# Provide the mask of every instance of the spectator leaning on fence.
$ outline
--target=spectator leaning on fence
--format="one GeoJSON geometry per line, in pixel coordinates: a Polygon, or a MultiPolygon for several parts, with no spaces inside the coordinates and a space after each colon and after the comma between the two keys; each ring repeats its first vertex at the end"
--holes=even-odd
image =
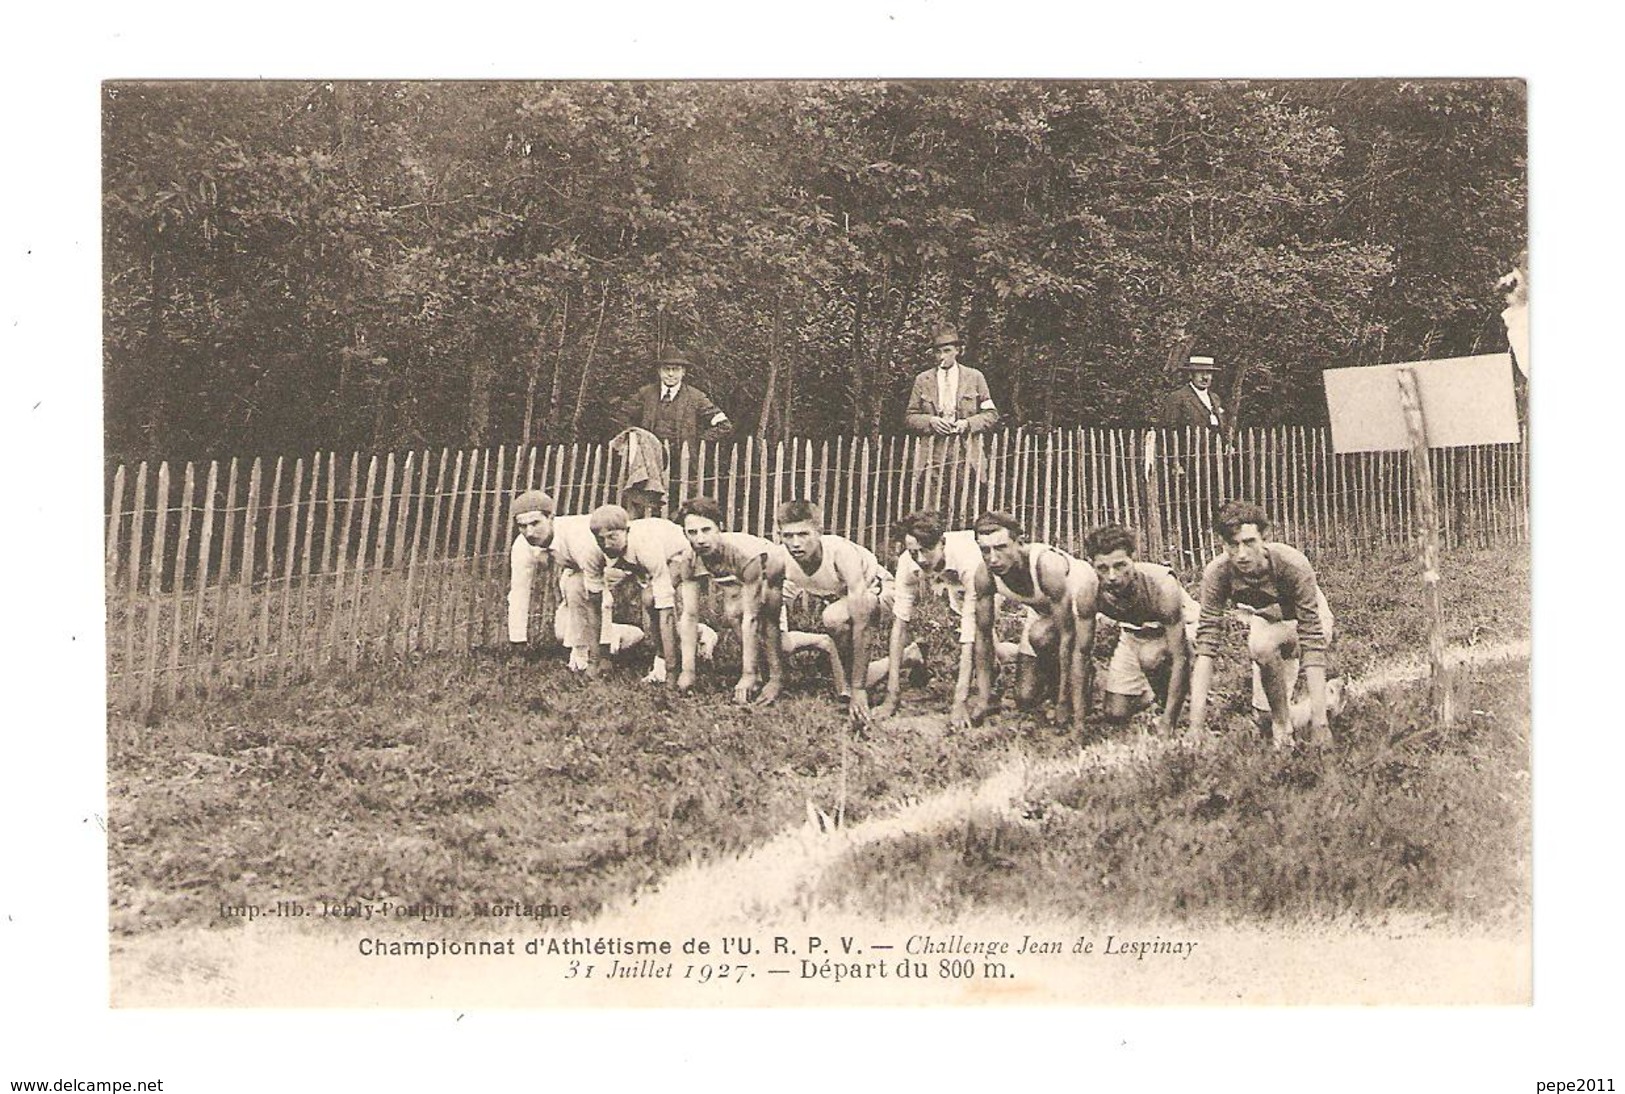
{"type": "Polygon", "coordinates": [[[955,327],[943,326],[936,330],[931,341],[936,365],[916,376],[905,414],[905,425],[910,431],[933,436],[950,436],[979,433],[994,428],[999,416],[984,376],[979,370],[958,363],[963,344],[955,327]]]}
{"type": "Polygon", "coordinates": [[[732,426],[725,412],[704,392],[686,380],[693,361],[687,353],[669,349],[656,359],[657,380],[641,388],[622,404],[619,415],[620,428],[637,427],[648,431],[673,448],[674,455],[684,443],[694,448],[700,440],[718,441],[731,434],[732,426]]]}
{"type": "Polygon", "coordinates": [[[1107,671],[1104,717],[1119,725],[1139,710],[1161,700],[1165,705],[1156,720],[1156,732],[1169,734],[1187,698],[1190,680],[1191,648],[1199,611],[1198,605],[1167,567],[1137,559],[1138,536],[1128,528],[1110,524],[1090,532],[1083,548],[1099,579],[1094,611],[1119,624],[1119,638],[1107,671]]]}
{"type": "Polygon", "coordinates": [[[1222,436],[1227,422],[1227,413],[1213,387],[1216,368],[1214,357],[1194,355],[1181,368],[1186,374],[1187,382],[1166,396],[1162,402],[1158,424],[1164,430],[1182,430],[1186,429],[1209,430],[1222,436]]]}
{"type": "Polygon", "coordinates": [[[1268,712],[1272,742],[1277,748],[1293,744],[1294,725],[1291,703],[1301,667],[1307,685],[1310,744],[1331,744],[1328,716],[1327,651],[1335,623],[1312,566],[1301,552],[1283,543],[1266,541],[1271,524],[1262,507],[1250,501],[1234,500],[1223,504],[1212,527],[1224,544],[1224,552],[1209,563],[1203,573],[1191,690],[1191,733],[1204,731],[1213,670],[1227,615],[1243,620],[1248,627],[1247,648],[1252,665],[1254,710],[1268,712]]]}
{"type": "Polygon", "coordinates": [[[981,697],[993,694],[995,602],[1000,595],[1027,608],[1018,657],[1018,701],[1023,709],[1038,710],[1053,693],[1055,720],[1062,728],[1069,725],[1081,737],[1084,731],[1095,626],[1096,575],[1090,566],[1049,545],[1026,542],[1025,530],[1014,514],[992,510],[980,516],[974,528],[984,564],[976,578],[977,621],[976,668],[979,695],[972,702],[971,716],[979,717],[981,697]]]}
{"type": "Polygon", "coordinates": [[[527,644],[531,596],[535,574],[543,564],[551,564],[556,570],[560,596],[558,634],[570,653],[569,667],[573,671],[593,670],[593,619],[599,619],[599,641],[609,646],[614,644],[613,624],[604,590],[603,556],[592,534],[587,515],[555,517],[555,502],[546,492],[529,489],[515,497],[511,509],[518,533],[510,552],[511,571],[508,598],[508,624],[510,644],[518,647],[527,644]]]}

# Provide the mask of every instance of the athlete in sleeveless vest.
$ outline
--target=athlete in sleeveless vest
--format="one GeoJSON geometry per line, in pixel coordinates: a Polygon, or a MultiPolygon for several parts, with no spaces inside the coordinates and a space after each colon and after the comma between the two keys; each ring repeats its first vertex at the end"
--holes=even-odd
{"type": "Polygon", "coordinates": [[[1085,727],[1094,627],[1093,606],[1097,581],[1093,569],[1056,548],[1026,541],[1023,525],[1010,513],[990,511],[979,518],[974,529],[984,562],[976,581],[978,634],[975,653],[980,693],[992,694],[994,598],[1001,595],[1028,609],[1018,656],[1018,701],[1024,710],[1038,709],[1053,693],[1055,721],[1082,736],[1085,727]]]}
{"type": "Polygon", "coordinates": [[[845,658],[844,683],[850,717],[862,726],[871,722],[866,685],[873,669],[869,656],[870,624],[889,613],[894,591],[892,575],[881,566],[871,551],[845,538],[824,533],[818,511],[806,499],[794,499],[781,504],[776,514],[777,533],[790,558],[785,584],[787,597],[804,593],[833,600],[821,612],[822,628],[836,644],[838,658],[845,658]]]}
{"type": "MultiPolygon", "coordinates": [[[[901,669],[913,656],[924,658],[918,643],[909,641],[916,610],[940,586],[959,621],[960,656],[950,715],[951,728],[966,728],[971,724],[969,701],[974,675],[974,647],[976,636],[976,575],[983,565],[973,529],[945,530],[941,514],[923,510],[905,517],[893,529],[900,535],[903,549],[897,560],[892,629],[888,657],[888,691],[877,713],[883,718],[896,714],[901,698],[901,669]]],[[[997,642],[994,650],[999,661],[1013,661],[1018,653],[1016,643],[997,642]]],[[[992,697],[982,696],[980,706],[985,707],[992,697]]]]}
{"type": "Polygon", "coordinates": [[[660,635],[660,649],[655,655],[650,673],[644,677],[644,683],[663,684],[667,679],[667,665],[678,660],[674,619],[675,593],[666,567],[667,559],[685,545],[681,527],[662,517],[632,519],[626,509],[615,503],[596,508],[589,517],[589,525],[608,567],[637,579],[641,592],[640,600],[648,631],[660,635]]]}
{"type": "Polygon", "coordinates": [[[679,625],[682,659],[677,690],[685,694],[694,686],[701,583],[710,582],[722,592],[724,621],[741,636],[742,670],[733,692],[735,703],[749,703],[759,681],[759,661],[765,653],[767,681],[756,701],[761,705],[771,704],[783,689],[780,629],[787,555],[782,546],[748,533],[721,531],[722,515],[716,500],[704,497],[689,500],[678,515],[688,545],[671,559],[668,568],[679,586],[679,625]]]}

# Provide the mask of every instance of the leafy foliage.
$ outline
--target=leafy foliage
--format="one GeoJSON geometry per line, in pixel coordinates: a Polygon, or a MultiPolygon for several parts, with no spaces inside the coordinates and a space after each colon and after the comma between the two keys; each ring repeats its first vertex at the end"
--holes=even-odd
{"type": "Polygon", "coordinates": [[[1495,281],[1525,248],[1525,101],[1519,82],[1133,83],[823,81],[763,83],[112,83],[104,89],[105,354],[108,455],[184,457],[601,436],[617,399],[647,377],[650,354],[675,343],[701,353],[695,381],[721,399],[735,420],[772,436],[895,429],[930,325],[954,320],[1005,409],[1029,423],[1127,424],[1145,421],[1167,381],[1166,363],[1194,342],[1231,365],[1232,399],[1250,422],[1317,420],[1322,367],[1500,348],[1495,281]]]}

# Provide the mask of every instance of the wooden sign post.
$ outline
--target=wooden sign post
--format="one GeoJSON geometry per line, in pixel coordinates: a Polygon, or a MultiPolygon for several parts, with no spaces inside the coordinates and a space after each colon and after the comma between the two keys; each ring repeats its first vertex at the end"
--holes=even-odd
{"type": "Polygon", "coordinates": [[[1401,408],[1408,437],[1421,542],[1420,549],[1423,578],[1424,605],[1427,617],[1431,704],[1441,727],[1449,730],[1454,720],[1453,688],[1444,659],[1445,645],[1440,585],[1438,517],[1428,454],[1427,434],[1414,369],[1402,366],[1396,373],[1401,408]]]}
{"type": "Polygon", "coordinates": [[[1413,473],[1414,510],[1418,518],[1433,709],[1440,725],[1447,729],[1454,720],[1454,696],[1445,660],[1440,563],[1439,521],[1428,455],[1430,448],[1512,443],[1519,439],[1509,356],[1503,353],[1429,361],[1328,370],[1324,375],[1334,452],[1409,451],[1413,473]]]}

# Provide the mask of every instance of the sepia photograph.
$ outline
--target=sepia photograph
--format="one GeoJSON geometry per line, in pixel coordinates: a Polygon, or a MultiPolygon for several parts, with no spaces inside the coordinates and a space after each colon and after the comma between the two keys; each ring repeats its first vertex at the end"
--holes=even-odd
{"type": "Polygon", "coordinates": [[[953,1],[428,8],[292,4],[243,10],[180,4],[19,10],[7,86],[6,289],[9,697],[0,773],[0,1088],[51,1091],[872,1088],[1604,1092],[1618,1082],[1616,772],[1609,592],[1615,181],[1606,165],[1611,39],[1514,4],[1302,9],[1269,4],[978,8],[953,1]]]}
{"type": "Polygon", "coordinates": [[[1509,1005],[1532,1001],[1530,307],[1527,83],[1460,79],[105,80],[99,87],[108,997],[113,1008],[1509,1005]]]}

